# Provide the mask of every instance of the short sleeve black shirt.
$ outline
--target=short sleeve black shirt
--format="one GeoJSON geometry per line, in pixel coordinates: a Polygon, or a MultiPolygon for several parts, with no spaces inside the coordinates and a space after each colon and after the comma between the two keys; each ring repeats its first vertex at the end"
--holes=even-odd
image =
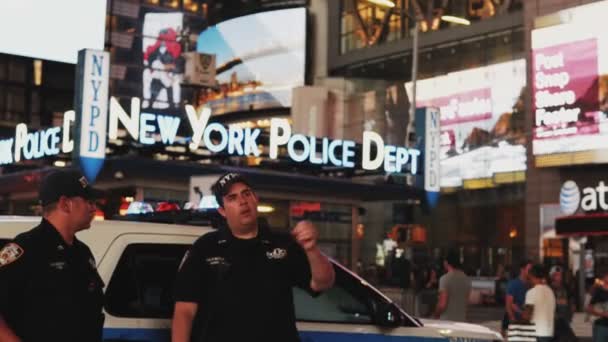
{"type": "Polygon", "coordinates": [[[23,341],[31,342],[44,341],[101,341],[103,322],[102,306],[103,302],[103,283],[97,272],[94,258],[89,248],[76,238],[71,246],[66,244],[57,230],[47,220],[42,220],[41,224],[28,232],[19,235],[2,249],[2,259],[0,263],[0,313],[11,328],[23,341]]]}
{"type": "Polygon", "coordinates": [[[274,233],[265,228],[261,228],[256,238],[245,240],[236,238],[226,229],[206,234],[197,240],[187,255],[177,277],[175,299],[177,301],[198,303],[198,311],[193,323],[191,341],[299,341],[295,323],[292,287],[296,286],[315,294],[310,287],[311,273],[309,262],[303,250],[289,235],[274,233]]]}
{"type": "MultiPolygon", "coordinates": [[[[608,311],[608,291],[603,288],[599,287],[594,290],[590,303],[590,304],[599,307],[599,311],[603,312],[608,311]]],[[[608,326],[608,318],[598,318],[594,323],[604,326],[608,326]]]]}

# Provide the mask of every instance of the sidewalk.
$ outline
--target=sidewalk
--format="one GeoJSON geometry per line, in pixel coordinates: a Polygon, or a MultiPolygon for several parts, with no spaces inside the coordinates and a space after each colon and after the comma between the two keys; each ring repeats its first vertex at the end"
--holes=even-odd
{"type": "MultiPolygon", "coordinates": [[[[472,306],[469,309],[469,316],[470,322],[480,324],[499,332],[501,328],[501,322],[504,309],[500,307],[472,306]]],[[[574,315],[573,321],[571,325],[577,337],[579,337],[579,341],[584,342],[591,342],[592,332],[592,322],[585,322],[585,318],[586,314],[578,312],[574,315]]]]}

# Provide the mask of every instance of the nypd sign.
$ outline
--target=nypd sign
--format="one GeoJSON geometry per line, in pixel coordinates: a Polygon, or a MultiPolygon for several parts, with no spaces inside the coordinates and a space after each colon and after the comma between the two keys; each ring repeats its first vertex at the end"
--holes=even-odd
{"type": "MultiPolygon", "coordinates": [[[[376,170],[380,168],[389,173],[402,172],[417,173],[420,150],[385,144],[381,136],[375,132],[367,131],[363,133],[361,165],[356,166],[356,142],[348,140],[321,138],[292,133],[291,126],[287,119],[272,118],[270,124],[270,131],[268,151],[270,159],[277,159],[281,148],[286,149],[289,158],[296,162],[350,168],[360,167],[367,170],[376,170]]],[[[260,129],[228,127],[216,122],[209,122],[212,113],[209,107],[202,107],[198,112],[192,105],[185,105],[187,123],[192,133],[189,143],[189,150],[194,151],[203,147],[214,153],[227,153],[232,155],[260,157],[262,151],[258,139],[262,133],[260,129]]],[[[136,98],[131,99],[130,114],[125,110],[115,98],[111,98],[109,114],[109,139],[118,139],[119,123],[132,138],[143,144],[161,143],[167,145],[173,144],[177,139],[176,135],[182,120],[176,117],[140,112],[140,99],[136,98]]]]}
{"type": "Polygon", "coordinates": [[[64,115],[63,123],[62,127],[54,127],[39,131],[30,132],[26,124],[21,123],[16,126],[14,138],[0,140],[0,165],[5,165],[19,162],[23,160],[37,159],[62,153],[68,153],[72,152],[74,143],[70,136],[70,128],[71,124],[75,119],[75,115],[74,111],[66,111],[64,115]]]}
{"type": "Polygon", "coordinates": [[[439,158],[440,152],[440,138],[441,134],[440,127],[440,113],[438,109],[434,108],[427,108],[425,118],[425,138],[424,142],[425,146],[424,151],[424,188],[427,194],[427,199],[433,208],[435,205],[439,197],[440,187],[439,179],[440,177],[440,162],[439,158]]]}
{"type": "MultiPolygon", "coordinates": [[[[98,55],[90,60],[88,81],[83,81],[80,109],[76,116],[77,128],[74,143],[70,139],[70,122],[74,120],[74,111],[65,112],[63,129],[53,128],[48,131],[33,133],[30,140],[25,125],[14,140],[0,141],[0,165],[20,161],[13,156],[19,155],[31,139],[34,146],[40,142],[33,137],[37,134],[44,137],[43,153],[32,154],[32,159],[60,153],[58,137],[62,136],[61,152],[67,153],[74,144],[80,166],[89,181],[93,181],[104,163],[106,139],[117,140],[121,129],[133,139],[144,145],[160,144],[169,145],[186,143],[192,152],[202,148],[214,153],[226,153],[231,155],[260,157],[264,148],[259,141],[261,129],[227,127],[216,122],[210,122],[211,110],[205,106],[199,110],[190,105],[185,106],[185,118],[141,112],[141,99],[132,98],[128,113],[113,96],[109,101],[109,112],[103,100],[107,98],[106,57],[98,55]],[[186,138],[176,136],[180,126],[185,123],[193,134],[186,138]],[[48,140],[54,148],[47,148],[48,140]]],[[[420,166],[420,149],[385,144],[379,133],[371,131],[362,132],[361,157],[357,158],[357,142],[349,140],[321,138],[293,133],[287,119],[272,118],[270,126],[270,133],[267,150],[270,159],[278,159],[281,151],[286,151],[289,158],[295,162],[370,170],[382,169],[388,173],[403,173],[417,174],[420,166]]],[[[429,170],[434,176],[429,184],[429,192],[438,188],[438,154],[430,154],[429,170]]],[[[435,144],[430,145],[432,150],[438,147],[438,115],[430,116],[434,121],[429,123],[435,144]]]]}
{"type": "Polygon", "coordinates": [[[108,52],[88,49],[79,51],[77,71],[77,77],[75,101],[76,123],[76,137],[75,160],[79,163],[84,174],[89,181],[93,182],[102,168],[105,157],[106,139],[108,112],[108,94],[110,65],[109,61],[110,57],[108,52]]]}

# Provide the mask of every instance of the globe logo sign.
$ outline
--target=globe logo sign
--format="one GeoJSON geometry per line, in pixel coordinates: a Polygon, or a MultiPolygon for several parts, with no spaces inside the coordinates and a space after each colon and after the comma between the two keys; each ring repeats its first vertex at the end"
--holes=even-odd
{"type": "Polygon", "coordinates": [[[562,186],[560,192],[560,208],[563,214],[567,215],[571,215],[575,213],[578,209],[580,203],[581,197],[580,191],[578,186],[573,180],[567,180],[562,186]]]}

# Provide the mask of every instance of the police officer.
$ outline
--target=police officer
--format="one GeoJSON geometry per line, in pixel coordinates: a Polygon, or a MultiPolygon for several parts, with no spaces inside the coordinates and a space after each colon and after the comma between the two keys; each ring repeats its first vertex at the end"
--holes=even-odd
{"type": "Polygon", "coordinates": [[[226,220],[227,228],[206,234],[197,240],[185,258],[178,274],[176,283],[172,338],[172,342],[209,341],[299,341],[295,320],[292,292],[292,287],[297,286],[306,290],[313,295],[332,286],[335,277],[332,265],[320,251],[317,242],[318,233],[310,222],[299,222],[290,235],[274,233],[259,223],[257,210],[258,198],[245,178],[235,173],[228,173],[219,178],[212,188],[219,205],[218,211],[226,220]]]}
{"type": "Polygon", "coordinates": [[[0,341],[22,341],[27,342],[50,341],[77,342],[101,341],[103,322],[102,306],[103,302],[103,283],[97,272],[94,258],[89,248],[75,237],[75,233],[90,227],[96,208],[94,200],[100,193],[88,185],[85,177],[75,171],[55,171],[47,176],[41,183],[39,198],[43,208],[43,218],[40,224],[31,230],[19,235],[0,251],[0,341]]]}

